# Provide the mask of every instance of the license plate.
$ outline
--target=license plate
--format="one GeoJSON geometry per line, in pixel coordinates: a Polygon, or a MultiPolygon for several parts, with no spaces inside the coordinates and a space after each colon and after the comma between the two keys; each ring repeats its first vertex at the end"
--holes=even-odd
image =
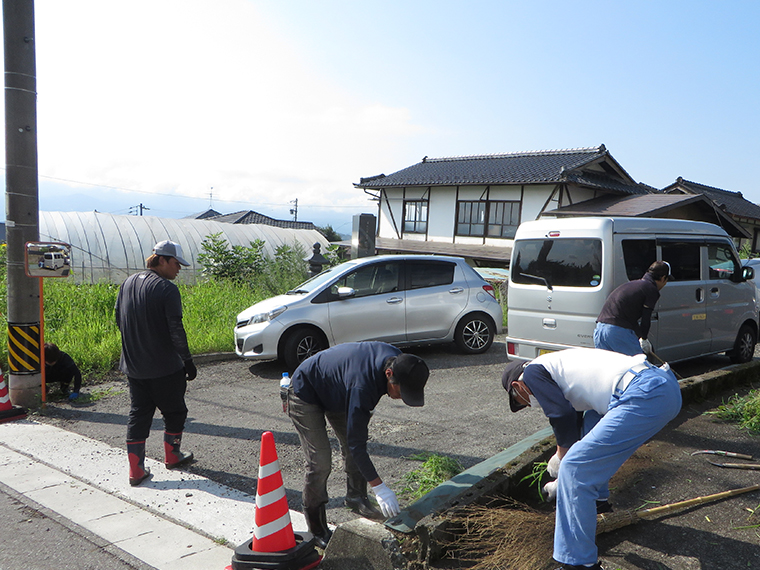
{"type": "Polygon", "coordinates": [[[547,349],[540,349],[539,352],[539,356],[550,353],[555,352],[555,350],[547,349]]]}

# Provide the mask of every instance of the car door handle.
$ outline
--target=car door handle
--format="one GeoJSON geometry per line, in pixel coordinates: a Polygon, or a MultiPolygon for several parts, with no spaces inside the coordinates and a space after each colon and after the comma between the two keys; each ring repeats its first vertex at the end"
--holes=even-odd
{"type": "Polygon", "coordinates": [[[464,290],[464,288],[460,287],[455,287],[451,289],[450,288],[449,293],[455,294],[462,293],[464,290]]]}
{"type": "Polygon", "coordinates": [[[710,290],[711,299],[712,298],[718,298],[720,295],[720,289],[717,287],[712,287],[710,290]]]}
{"type": "Polygon", "coordinates": [[[397,304],[402,302],[403,300],[402,298],[398,297],[392,297],[386,300],[387,305],[388,304],[397,304]]]}

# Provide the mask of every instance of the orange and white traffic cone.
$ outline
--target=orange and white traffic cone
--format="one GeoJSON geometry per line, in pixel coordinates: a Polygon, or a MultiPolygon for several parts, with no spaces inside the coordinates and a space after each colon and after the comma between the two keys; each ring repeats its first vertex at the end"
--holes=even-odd
{"type": "Polygon", "coordinates": [[[291,522],[288,505],[272,432],[264,432],[262,435],[255,510],[253,539],[236,547],[231,566],[224,570],[309,570],[318,566],[322,558],[316,550],[314,536],[307,532],[295,534],[291,522]]]}
{"type": "Polygon", "coordinates": [[[272,432],[266,432],[262,434],[256,498],[255,523],[252,544],[252,550],[258,552],[276,552],[283,551],[296,546],[295,538],[291,522],[288,505],[273,436],[272,432]]]}
{"type": "Polygon", "coordinates": [[[15,406],[11,403],[8,389],[1,369],[0,372],[0,423],[22,418],[26,417],[27,413],[26,409],[18,406],[15,406]]]}

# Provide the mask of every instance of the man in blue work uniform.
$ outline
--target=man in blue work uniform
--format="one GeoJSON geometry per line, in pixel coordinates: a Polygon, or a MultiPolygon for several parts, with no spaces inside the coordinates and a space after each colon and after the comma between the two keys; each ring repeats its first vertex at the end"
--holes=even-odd
{"type": "Polygon", "coordinates": [[[597,319],[597,323],[594,333],[594,347],[629,355],[642,354],[650,354],[652,350],[651,342],[647,338],[649,332],[653,310],[660,296],[660,292],[671,277],[670,265],[663,261],[654,261],[642,278],[625,283],[616,288],[606,300],[597,319]]]}
{"type": "Polygon", "coordinates": [[[321,547],[325,547],[332,534],[326,523],[327,482],[331,469],[331,449],[326,428],[326,419],[330,423],[339,441],[347,477],[346,505],[362,515],[371,517],[381,515],[368,500],[367,483],[371,485],[384,517],[395,516],[400,510],[395,493],[381,480],[367,452],[368,426],[373,411],[383,395],[400,400],[410,406],[422,406],[424,402],[424,390],[430,371],[422,359],[414,355],[403,353],[397,348],[383,342],[361,342],[340,344],[318,353],[304,361],[295,371],[288,394],[288,414],[299,434],[306,461],[306,470],[302,501],[309,530],[316,538],[321,547]]]}
{"type": "Polygon", "coordinates": [[[597,515],[596,502],[607,489],[608,482],[618,469],[639,447],[663,428],[681,409],[681,396],[678,382],[667,365],[658,368],[646,362],[644,355],[629,356],[605,350],[579,348],[544,354],[527,363],[516,361],[506,366],[501,383],[509,395],[511,411],[516,412],[528,406],[539,406],[550,421],[557,443],[555,460],[559,461],[556,488],[557,503],[554,542],[554,558],[563,565],[559,570],[593,569],[602,570],[595,542],[597,515]],[[584,436],[582,415],[586,410],[593,410],[602,417],[584,436]]]}

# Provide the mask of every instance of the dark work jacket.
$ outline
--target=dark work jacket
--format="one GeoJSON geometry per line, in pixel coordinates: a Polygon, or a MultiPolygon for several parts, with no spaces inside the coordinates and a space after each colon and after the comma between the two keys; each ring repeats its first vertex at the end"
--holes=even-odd
{"type": "Polygon", "coordinates": [[[639,338],[646,338],[650,327],[650,321],[648,317],[645,322],[640,322],[646,307],[649,316],[661,295],[651,274],[647,273],[640,279],[625,283],[616,288],[607,298],[598,317],[597,322],[604,323],[632,330],[636,333],[639,338]]]}
{"type": "Polygon", "coordinates": [[[80,370],[71,357],[66,352],[61,352],[59,360],[52,366],[46,363],[45,368],[45,376],[46,384],[57,383],[61,383],[62,387],[68,387],[73,378],[74,383],[72,392],[79,393],[81,388],[82,378],[80,370]]]}
{"type": "Polygon", "coordinates": [[[378,474],[367,452],[368,426],[372,412],[383,395],[387,394],[387,382],[384,365],[388,359],[400,355],[401,350],[383,342],[340,343],[307,359],[296,370],[292,379],[292,388],[295,396],[308,403],[318,405],[327,411],[346,414],[348,446],[354,461],[364,477],[369,481],[377,478],[378,474]]]}

